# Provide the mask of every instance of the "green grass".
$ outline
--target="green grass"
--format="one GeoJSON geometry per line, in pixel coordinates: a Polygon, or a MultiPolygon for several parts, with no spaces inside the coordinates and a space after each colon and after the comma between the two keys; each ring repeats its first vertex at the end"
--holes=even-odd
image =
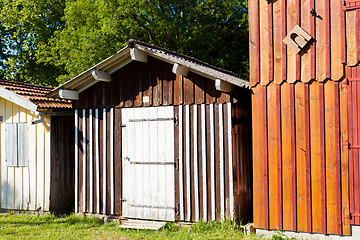
{"type": "MultiPolygon", "coordinates": [[[[242,229],[238,225],[234,224],[230,221],[205,223],[201,222],[193,225],[189,228],[183,227],[179,227],[175,224],[171,223],[167,223],[162,231],[138,230],[119,229],[118,223],[104,223],[101,219],[94,217],[88,217],[84,216],[80,217],[73,215],[62,217],[57,217],[53,215],[20,215],[12,213],[0,216],[0,239],[185,239],[257,239],[255,235],[244,237],[242,229]]],[[[286,239],[281,236],[273,239],[286,239]]]]}

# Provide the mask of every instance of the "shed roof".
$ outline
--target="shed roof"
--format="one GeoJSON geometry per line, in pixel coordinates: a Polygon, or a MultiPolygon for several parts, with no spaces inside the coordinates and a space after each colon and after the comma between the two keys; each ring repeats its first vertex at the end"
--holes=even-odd
{"type": "Polygon", "coordinates": [[[36,111],[40,109],[72,109],[72,104],[70,100],[50,98],[45,95],[54,89],[51,87],[42,86],[25,83],[14,82],[5,80],[0,80],[0,96],[32,111],[36,111]]]}
{"type": "Polygon", "coordinates": [[[250,88],[249,82],[240,78],[237,74],[214,66],[186,55],[169,50],[136,40],[129,40],[127,46],[108,58],[88,69],[82,73],[51,91],[47,96],[52,97],[59,97],[59,89],[78,91],[76,92],[81,92],[98,82],[98,81],[93,78],[92,74],[92,70],[102,71],[111,74],[123,67],[134,60],[134,58],[131,53],[131,50],[135,50],[139,52],[172,64],[177,64],[186,67],[191,71],[197,74],[213,80],[218,79],[235,85],[244,88],[250,88]]]}

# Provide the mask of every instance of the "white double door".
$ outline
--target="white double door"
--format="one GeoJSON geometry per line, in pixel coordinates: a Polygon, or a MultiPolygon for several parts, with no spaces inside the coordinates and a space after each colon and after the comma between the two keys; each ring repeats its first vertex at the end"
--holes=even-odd
{"type": "Polygon", "coordinates": [[[174,221],[175,217],[175,194],[174,190],[175,186],[174,179],[174,109],[171,105],[166,107],[154,107],[126,108],[122,109],[122,192],[123,197],[122,201],[123,217],[134,218],[174,221]]]}

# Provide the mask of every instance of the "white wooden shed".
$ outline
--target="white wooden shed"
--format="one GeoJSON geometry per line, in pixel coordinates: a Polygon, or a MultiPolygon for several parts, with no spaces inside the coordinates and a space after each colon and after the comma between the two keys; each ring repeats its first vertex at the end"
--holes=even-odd
{"type": "Polygon", "coordinates": [[[5,81],[0,81],[0,154],[1,160],[0,165],[1,169],[0,174],[0,207],[2,211],[11,210],[48,211],[52,210],[56,212],[67,210],[70,200],[70,207],[73,202],[73,144],[70,145],[74,134],[72,128],[65,128],[67,123],[73,123],[73,119],[70,101],[53,99],[44,96],[53,88],[28,84],[5,81]]]}

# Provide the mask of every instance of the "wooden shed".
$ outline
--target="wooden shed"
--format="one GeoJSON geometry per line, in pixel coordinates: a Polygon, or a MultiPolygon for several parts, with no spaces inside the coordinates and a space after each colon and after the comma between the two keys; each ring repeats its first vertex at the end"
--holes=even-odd
{"type": "Polygon", "coordinates": [[[359,85],[360,75],[360,1],[356,0],[333,1],[327,0],[295,0],[291,1],[281,0],[254,0],[249,2],[250,40],[250,84],[253,91],[252,100],[253,138],[253,156],[254,226],[260,229],[276,229],[303,232],[342,235],[351,235],[355,225],[360,225],[359,149],[360,145],[359,121],[360,117],[359,85]]]}
{"type": "Polygon", "coordinates": [[[76,149],[75,208],[77,212],[82,212],[121,216],[127,218],[178,221],[216,220],[238,217],[246,221],[251,219],[252,192],[251,187],[251,135],[250,96],[249,83],[241,79],[234,73],[214,67],[193,58],[132,39],[126,47],[107,59],[89,69],[52,91],[48,96],[72,99],[75,107],[76,149]]]}
{"type": "Polygon", "coordinates": [[[74,131],[73,127],[74,121],[74,116],[70,101],[49,98],[44,95],[54,88],[0,80],[0,154],[1,160],[0,167],[0,205],[1,211],[13,210],[26,211],[37,211],[46,212],[50,211],[60,213],[73,209],[74,195],[74,131]]]}

